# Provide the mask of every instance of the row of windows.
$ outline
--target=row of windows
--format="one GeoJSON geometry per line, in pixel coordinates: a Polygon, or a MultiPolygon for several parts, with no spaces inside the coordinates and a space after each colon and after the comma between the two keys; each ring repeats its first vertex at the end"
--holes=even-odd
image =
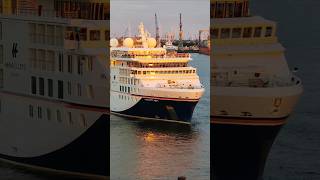
{"type": "Polygon", "coordinates": [[[255,37],[253,38],[267,37],[271,37],[273,34],[273,27],[271,26],[269,26],[264,28],[262,27],[254,27],[236,28],[224,28],[218,29],[217,27],[215,30],[214,28],[212,33],[213,39],[219,39],[238,38],[250,38],[255,37]]]}
{"type": "MultiPolygon", "coordinates": [[[[88,32],[87,28],[81,28],[79,32],[77,32],[72,28],[67,28],[67,30],[65,34],[65,39],[68,40],[85,41],[87,41],[88,39],[88,32]]],[[[89,40],[91,41],[99,41],[103,39],[106,41],[108,41],[110,38],[109,34],[110,34],[108,30],[103,31],[97,30],[89,30],[89,40]],[[104,39],[103,37],[102,35],[104,35],[104,39]]]]}
{"type": "Polygon", "coordinates": [[[158,74],[192,74],[196,73],[196,70],[176,70],[174,71],[137,71],[133,73],[136,74],[141,75],[158,74]]]}
{"type": "Polygon", "coordinates": [[[62,26],[57,26],[46,24],[41,24],[31,23],[29,24],[30,32],[30,41],[34,43],[45,44],[52,45],[61,46],[63,45],[64,31],[62,26]]]}
{"type": "Polygon", "coordinates": [[[249,16],[249,12],[248,8],[249,4],[248,0],[244,0],[246,1],[239,2],[235,1],[236,2],[225,1],[227,2],[215,2],[211,3],[211,18],[225,18],[240,17],[249,16]]]}
{"type": "MultiPolygon", "coordinates": [[[[67,72],[69,73],[73,73],[74,71],[74,57],[76,58],[77,66],[77,74],[82,75],[83,75],[84,70],[91,72],[93,71],[93,57],[84,56],[78,55],[75,56],[71,55],[67,55],[67,72]]],[[[64,55],[63,53],[59,53],[59,55],[58,68],[59,72],[64,72],[64,55]]]]}
{"type": "Polygon", "coordinates": [[[119,99],[124,100],[138,101],[139,99],[137,97],[129,96],[121,94],[118,95],[119,99]]]}
{"type": "Polygon", "coordinates": [[[58,17],[69,18],[83,19],[100,20],[107,20],[110,18],[109,11],[109,7],[108,3],[100,3],[82,2],[78,0],[55,0],[54,3],[55,10],[57,11],[56,14],[58,17]]]}
{"type": "Polygon", "coordinates": [[[53,72],[55,69],[55,51],[40,49],[33,49],[33,48],[29,50],[30,54],[30,58],[29,59],[31,68],[35,70],[45,71],[49,71],[53,72]]]}
{"type": "MultiPolygon", "coordinates": [[[[48,97],[52,97],[54,96],[53,92],[54,86],[54,81],[51,79],[47,79],[47,86],[45,86],[45,79],[41,77],[37,78],[33,76],[31,78],[31,93],[35,95],[38,94],[45,97],[45,87],[47,87],[47,94],[46,94],[48,97]],[[38,80],[38,84],[37,82],[38,80]],[[38,86],[38,90],[37,88],[38,86]]],[[[57,81],[57,86],[58,92],[57,96],[59,99],[63,99],[64,97],[64,82],[60,80],[57,81]]],[[[92,99],[94,99],[94,92],[93,87],[92,85],[88,85],[87,88],[87,96],[92,99]]],[[[69,80],[67,83],[67,92],[68,96],[72,96],[73,94],[73,85],[69,80]]],[[[82,85],[79,83],[76,84],[77,91],[76,93],[78,97],[82,96],[82,85]]]]}
{"type": "Polygon", "coordinates": [[[119,72],[120,75],[125,76],[129,76],[130,74],[145,75],[163,74],[195,74],[196,72],[196,70],[172,70],[168,71],[170,70],[164,71],[144,71],[132,70],[124,69],[120,69],[119,72]]]}
{"type": "MultiPolygon", "coordinates": [[[[139,79],[131,78],[123,77],[119,77],[119,82],[124,84],[128,84],[135,85],[139,84],[139,79]]],[[[114,81],[116,78],[116,76],[114,76],[114,81]]]]}
{"type": "MultiPolygon", "coordinates": [[[[31,67],[36,70],[44,71],[48,71],[52,72],[55,71],[55,63],[56,55],[55,51],[40,49],[33,49],[33,48],[29,50],[30,54],[30,59],[29,57],[31,67]]],[[[74,71],[74,59],[77,62],[76,67],[77,65],[76,70],[79,75],[82,75],[84,71],[85,70],[89,72],[93,72],[93,57],[84,56],[80,55],[67,55],[67,72],[69,73],[73,73],[74,71]]],[[[59,72],[63,72],[65,71],[64,67],[65,61],[64,63],[65,56],[62,52],[57,54],[58,62],[58,70],[59,72]]],[[[0,62],[2,61],[1,60],[2,46],[0,46],[0,62]]]]}
{"type": "Polygon", "coordinates": [[[86,127],[88,126],[85,115],[84,114],[80,114],[80,116],[76,116],[71,113],[73,112],[67,112],[65,116],[67,118],[64,118],[63,114],[60,109],[54,110],[53,110],[49,108],[44,108],[40,106],[34,107],[33,105],[29,105],[29,117],[32,118],[45,119],[49,121],[55,120],[60,123],[64,122],[62,121],[66,121],[71,125],[73,125],[77,123],[80,125],[84,126],[82,127],[86,127]],[[78,122],[76,122],[78,118],[79,118],[78,122]]]}
{"type": "MultiPolygon", "coordinates": [[[[187,63],[145,63],[131,62],[127,62],[127,66],[129,67],[133,67],[148,68],[153,68],[170,67],[187,67],[187,63]]],[[[123,62],[121,65],[122,66],[124,66],[123,62]]]]}
{"type": "Polygon", "coordinates": [[[120,86],[120,92],[131,93],[131,88],[126,86],[120,86]]]}

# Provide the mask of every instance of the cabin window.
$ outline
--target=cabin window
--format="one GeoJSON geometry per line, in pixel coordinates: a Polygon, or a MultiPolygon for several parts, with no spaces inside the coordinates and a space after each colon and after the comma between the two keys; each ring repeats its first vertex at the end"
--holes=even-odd
{"type": "Polygon", "coordinates": [[[84,57],[77,56],[79,57],[77,57],[78,59],[77,58],[78,63],[78,67],[77,70],[78,68],[78,73],[79,75],[83,75],[83,61],[84,57]]]}
{"type": "Polygon", "coordinates": [[[68,81],[67,86],[67,91],[69,96],[73,95],[72,94],[72,88],[71,83],[72,82],[68,81]]]}
{"type": "Polygon", "coordinates": [[[63,85],[63,81],[59,80],[58,83],[58,97],[59,99],[63,99],[63,92],[64,94],[63,89],[64,89],[63,85]]]}
{"type": "Polygon", "coordinates": [[[241,17],[242,15],[242,13],[243,3],[237,3],[235,4],[234,15],[236,17],[241,17]]]}
{"type": "Polygon", "coordinates": [[[42,117],[42,108],[40,107],[38,107],[38,118],[41,119],[42,117]]]}
{"type": "Polygon", "coordinates": [[[219,35],[219,29],[213,29],[212,33],[213,39],[218,39],[219,35]]]}
{"type": "Polygon", "coordinates": [[[239,28],[233,28],[232,31],[232,38],[240,38],[241,36],[241,30],[243,29],[239,28]]]}
{"type": "Polygon", "coordinates": [[[93,70],[93,58],[92,57],[88,57],[87,60],[87,68],[89,72],[92,72],[93,70]]]}
{"type": "Polygon", "coordinates": [[[77,87],[78,96],[82,96],[82,90],[81,83],[80,85],[78,82],[77,87]]]}
{"type": "Polygon", "coordinates": [[[81,28],[80,31],[80,40],[83,41],[87,41],[87,28],[81,28]]]}
{"type": "Polygon", "coordinates": [[[222,18],[224,13],[224,3],[217,3],[215,15],[216,18],[222,18]]]}
{"type": "Polygon", "coordinates": [[[105,41],[108,41],[110,39],[109,36],[109,31],[106,30],[105,33],[105,41]]]}
{"type": "Polygon", "coordinates": [[[257,37],[255,38],[261,37],[262,27],[256,27],[254,31],[254,33],[253,37],[257,37]]]}
{"type": "Polygon", "coordinates": [[[63,54],[61,53],[59,53],[59,63],[58,61],[59,65],[59,72],[63,72],[63,54]]]}
{"type": "Polygon", "coordinates": [[[272,31],[273,31],[272,27],[266,27],[265,37],[271,37],[272,35],[272,31]]]}
{"type": "Polygon", "coordinates": [[[243,34],[243,38],[250,38],[252,35],[252,28],[250,27],[246,27],[248,28],[244,28],[243,34]]]}
{"type": "Polygon", "coordinates": [[[90,33],[90,40],[93,41],[99,41],[100,39],[100,35],[101,37],[100,32],[99,30],[91,30],[90,33]]]}
{"type": "Polygon", "coordinates": [[[221,31],[221,38],[224,39],[231,37],[230,36],[230,29],[228,28],[222,28],[221,31]]]}
{"type": "Polygon", "coordinates": [[[233,17],[234,11],[234,4],[232,3],[227,3],[226,6],[226,14],[225,12],[226,16],[227,17],[233,17]]]}
{"type": "Polygon", "coordinates": [[[48,79],[48,95],[49,97],[53,97],[53,80],[52,79],[48,79]]]}
{"type": "Polygon", "coordinates": [[[68,55],[68,72],[71,73],[73,72],[73,56],[72,55],[68,55]]]}
{"type": "Polygon", "coordinates": [[[40,76],[39,81],[39,94],[43,96],[44,96],[44,78],[41,78],[40,76]]]}
{"type": "Polygon", "coordinates": [[[32,76],[31,79],[31,90],[32,94],[36,94],[37,92],[37,82],[36,77],[32,76]]]}

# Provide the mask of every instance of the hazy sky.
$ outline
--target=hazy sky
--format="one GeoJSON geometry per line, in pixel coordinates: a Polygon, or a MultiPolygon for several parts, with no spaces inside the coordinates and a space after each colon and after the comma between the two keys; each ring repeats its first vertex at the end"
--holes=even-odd
{"type": "Polygon", "coordinates": [[[165,32],[171,31],[175,31],[176,38],[178,38],[179,22],[179,13],[182,13],[182,20],[185,37],[187,40],[191,35],[193,36],[198,34],[198,30],[203,29],[209,29],[210,23],[210,0],[110,0],[111,6],[111,23],[110,21],[111,28],[111,37],[117,36],[121,36],[125,34],[127,28],[130,26],[132,35],[138,34],[137,33],[138,26],[140,22],[144,23],[146,29],[155,37],[155,21],[154,14],[157,13],[159,23],[160,27],[160,33],[162,37],[165,32]]]}

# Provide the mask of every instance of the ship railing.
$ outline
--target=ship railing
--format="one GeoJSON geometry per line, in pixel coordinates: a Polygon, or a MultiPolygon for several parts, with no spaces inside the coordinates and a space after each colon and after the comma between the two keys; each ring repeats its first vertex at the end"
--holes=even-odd
{"type": "Polygon", "coordinates": [[[181,58],[191,58],[191,55],[186,53],[177,53],[179,54],[171,55],[122,55],[117,57],[124,58],[129,58],[133,59],[137,58],[141,59],[145,58],[146,59],[164,59],[181,58]]]}
{"type": "Polygon", "coordinates": [[[194,85],[190,84],[186,85],[178,84],[159,84],[155,86],[157,87],[155,88],[171,89],[201,89],[204,87],[201,85],[194,85]]]}
{"type": "MultiPolygon", "coordinates": [[[[12,13],[11,12],[7,15],[25,16],[27,17],[29,16],[33,17],[35,16],[42,17],[59,18],[63,18],[58,16],[60,15],[55,11],[52,11],[48,10],[42,11],[30,9],[16,9],[18,10],[14,10],[16,11],[12,13]]],[[[5,14],[4,12],[3,14],[5,14]]]]}
{"type": "Polygon", "coordinates": [[[11,9],[7,9],[9,10],[8,12],[10,13],[1,13],[3,14],[19,16],[32,17],[41,17],[52,18],[67,19],[65,18],[71,19],[75,19],[80,18],[80,13],[79,11],[65,12],[60,12],[55,10],[51,10],[45,9],[46,10],[35,9],[37,8],[33,9],[29,8],[31,9],[16,9],[13,13],[11,9]]]}
{"type": "Polygon", "coordinates": [[[253,79],[249,79],[243,80],[243,79],[223,80],[218,80],[212,79],[214,80],[210,83],[214,86],[233,87],[245,87],[262,88],[281,87],[285,87],[297,85],[301,83],[301,81],[296,77],[292,76],[289,80],[277,79],[263,79],[259,78],[253,79]]]}

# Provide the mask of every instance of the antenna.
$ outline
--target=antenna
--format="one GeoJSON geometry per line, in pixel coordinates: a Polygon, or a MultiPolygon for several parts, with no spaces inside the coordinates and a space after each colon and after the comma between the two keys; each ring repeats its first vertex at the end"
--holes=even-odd
{"type": "Polygon", "coordinates": [[[156,37],[157,47],[160,47],[160,39],[159,26],[156,12],[155,14],[155,21],[156,33],[156,37]]]}

